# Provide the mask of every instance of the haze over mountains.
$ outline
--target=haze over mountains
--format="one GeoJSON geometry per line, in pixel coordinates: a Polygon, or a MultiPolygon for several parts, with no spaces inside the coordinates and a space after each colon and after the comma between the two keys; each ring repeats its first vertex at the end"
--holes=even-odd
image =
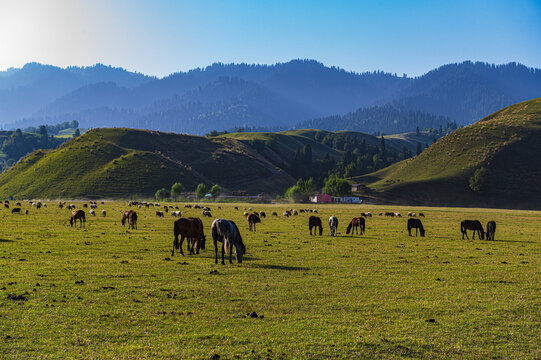
{"type": "Polygon", "coordinates": [[[238,127],[259,127],[269,129],[316,128],[328,130],[348,130],[391,133],[410,131],[420,128],[444,126],[449,122],[456,122],[460,125],[469,124],[507,105],[537,97],[541,94],[541,71],[518,64],[495,65],[468,62],[445,65],[415,79],[379,71],[359,74],[334,67],[327,67],[313,60],[295,60],[274,65],[214,64],[206,68],[176,73],[161,79],[102,65],[82,68],[78,67],[62,68],[34,63],[0,73],[0,126],[6,129],[57,123],[77,119],[83,128],[106,127],[127,127],[198,134],[203,134],[212,130],[225,130],[238,127]]]}

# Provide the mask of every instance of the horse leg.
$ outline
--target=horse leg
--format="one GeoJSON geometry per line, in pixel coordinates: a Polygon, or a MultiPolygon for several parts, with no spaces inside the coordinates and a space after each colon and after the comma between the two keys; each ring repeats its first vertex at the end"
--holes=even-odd
{"type": "Polygon", "coordinates": [[[180,252],[183,257],[184,255],[182,248],[182,245],[184,241],[184,235],[181,235],[181,237],[179,245],[180,252]]]}
{"type": "Polygon", "coordinates": [[[319,234],[321,237],[322,233],[322,229],[323,229],[321,225],[319,228],[319,234]]]}
{"type": "Polygon", "coordinates": [[[229,242],[229,263],[232,264],[232,256],[233,246],[231,242],[229,242]]]}
{"type": "Polygon", "coordinates": [[[310,235],[312,235],[312,228],[313,227],[309,226],[310,235]]]}
{"type": "Polygon", "coordinates": [[[218,262],[218,254],[217,241],[213,239],[213,241],[215,249],[215,264],[219,263],[218,262]]]}
{"type": "Polygon", "coordinates": [[[225,239],[222,243],[222,260],[221,264],[224,265],[225,265],[224,257],[225,249],[225,239]]]}
{"type": "Polygon", "coordinates": [[[171,256],[174,256],[174,251],[176,246],[178,242],[178,238],[176,235],[174,238],[172,251],[171,256]]]}

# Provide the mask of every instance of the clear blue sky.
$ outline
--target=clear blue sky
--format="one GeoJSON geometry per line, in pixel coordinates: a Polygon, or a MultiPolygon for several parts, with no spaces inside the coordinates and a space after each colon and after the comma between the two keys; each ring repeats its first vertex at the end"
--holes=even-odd
{"type": "Polygon", "coordinates": [[[296,58],[308,58],[356,72],[378,70],[419,75],[442,64],[467,60],[503,63],[514,61],[541,68],[541,0],[491,1],[462,0],[432,1],[268,1],[244,0],[240,1],[106,0],[26,0],[8,1],[0,0],[0,69],[22,66],[26,62],[34,61],[61,66],[93,64],[99,62],[153,75],[163,76],[176,71],[206,66],[214,62],[276,63],[296,58]]]}

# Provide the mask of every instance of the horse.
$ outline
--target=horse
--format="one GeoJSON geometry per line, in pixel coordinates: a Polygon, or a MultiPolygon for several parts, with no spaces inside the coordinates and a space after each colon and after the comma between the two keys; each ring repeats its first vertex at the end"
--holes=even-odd
{"type": "Polygon", "coordinates": [[[137,229],[137,213],[134,211],[130,211],[128,215],[128,219],[129,223],[128,225],[128,229],[137,229]]]}
{"type": "Polygon", "coordinates": [[[275,210],[273,213],[272,211],[272,216],[278,216],[278,214],[275,210]]]}
{"type": "Polygon", "coordinates": [[[264,211],[260,211],[259,216],[262,218],[266,218],[266,212],[264,211]]]}
{"type": "Polygon", "coordinates": [[[125,211],[123,214],[123,216],[121,220],[122,226],[125,226],[126,221],[128,220],[129,214],[132,210],[128,210],[130,211],[125,211]]]}
{"type": "Polygon", "coordinates": [[[475,238],[475,232],[478,232],[479,237],[482,241],[484,238],[484,231],[483,227],[479,221],[477,220],[465,220],[461,222],[461,226],[462,238],[463,240],[465,235],[468,240],[469,240],[469,238],[467,234],[467,230],[473,230],[473,241],[475,238]]]}
{"type": "Polygon", "coordinates": [[[253,231],[256,231],[256,223],[261,223],[261,221],[258,215],[254,214],[250,214],[247,216],[247,220],[249,225],[249,230],[252,231],[252,225],[253,227],[253,231]]]}
{"type": "Polygon", "coordinates": [[[354,228],[356,235],[357,233],[357,229],[360,228],[360,234],[363,235],[365,231],[365,219],[362,217],[354,217],[350,222],[346,230],[346,234],[349,234],[350,229],[353,235],[353,230],[354,228]]]}
{"type": "MultiPolygon", "coordinates": [[[[312,228],[319,228],[319,235],[322,235],[323,227],[322,228],[322,223],[320,218],[316,216],[310,216],[309,219],[309,225],[310,235],[312,235],[312,228]]],[[[316,229],[314,229],[314,235],[316,235],[316,229]]]]}
{"type": "Polygon", "coordinates": [[[106,210],[102,210],[102,212],[101,210],[102,216],[106,217],[106,210]]]}
{"type": "Polygon", "coordinates": [[[420,233],[420,236],[423,237],[425,236],[425,231],[422,223],[420,219],[409,218],[407,222],[407,229],[410,237],[411,235],[411,229],[414,228],[416,229],[416,237],[419,230],[420,233]]]}
{"type": "Polygon", "coordinates": [[[86,220],[85,212],[82,210],[73,210],[72,213],[70,220],[70,224],[72,228],[75,222],[75,227],[78,219],[80,222],[80,227],[84,227],[86,220]]]}
{"type": "Polygon", "coordinates": [[[395,217],[395,213],[393,212],[385,212],[385,216],[388,217],[395,217]]]}
{"type": "Polygon", "coordinates": [[[204,234],[204,226],[202,220],[199,218],[190,217],[187,219],[189,219],[196,223],[197,226],[199,230],[198,233],[200,235],[194,238],[188,238],[188,242],[189,246],[191,242],[191,250],[193,253],[195,248],[195,254],[199,254],[199,250],[205,250],[206,238],[204,234]]]}
{"type": "Polygon", "coordinates": [[[20,213],[21,212],[21,208],[17,207],[18,208],[13,208],[11,211],[12,214],[16,213],[20,213]]]}
{"type": "Polygon", "coordinates": [[[487,224],[486,236],[487,240],[491,240],[494,241],[494,237],[496,229],[496,222],[494,221],[489,221],[487,224]]]}
{"type": "Polygon", "coordinates": [[[199,252],[199,248],[204,249],[205,247],[205,237],[203,232],[203,228],[202,221],[197,218],[180,218],[174,222],[174,239],[172,253],[171,253],[173,257],[175,249],[180,250],[181,255],[185,256],[182,249],[182,244],[185,238],[187,238],[187,244],[188,250],[190,255],[195,254],[194,249],[195,244],[197,244],[197,253],[199,252]],[[180,242],[179,239],[179,234],[180,236],[180,242]]]}
{"type": "Polygon", "coordinates": [[[156,212],[156,216],[160,217],[164,217],[164,215],[163,211],[156,211],[155,214],[156,212]]]}
{"type": "Polygon", "coordinates": [[[419,213],[419,217],[425,217],[425,215],[423,213],[419,213]]]}
{"type": "Polygon", "coordinates": [[[335,236],[336,232],[337,232],[338,220],[335,216],[331,216],[328,221],[330,228],[331,236],[335,236]]]}
{"type": "Polygon", "coordinates": [[[229,252],[229,262],[232,263],[232,248],[235,247],[235,253],[238,263],[242,263],[242,258],[246,251],[246,248],[236,224],[232,221],[223,219],[215,219],[211,225],[211,229],[215,250],[215,264],[218,264],[218,247],[217,242],[222,242],[222,260],[221,264],[225,266],[224,257],[224,253],[229,252]]]}

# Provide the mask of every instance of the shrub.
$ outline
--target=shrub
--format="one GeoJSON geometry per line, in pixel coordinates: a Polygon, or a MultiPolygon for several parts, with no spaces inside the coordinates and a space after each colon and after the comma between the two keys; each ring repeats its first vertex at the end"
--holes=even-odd
{"type": "Polygon", "coordinates": [[[469,186],[474,192],[479,193],[484,193],[488,191],[489,181],[489,175],[488,170],[484,167],[479,167],[469,179],[469,186]]]}

